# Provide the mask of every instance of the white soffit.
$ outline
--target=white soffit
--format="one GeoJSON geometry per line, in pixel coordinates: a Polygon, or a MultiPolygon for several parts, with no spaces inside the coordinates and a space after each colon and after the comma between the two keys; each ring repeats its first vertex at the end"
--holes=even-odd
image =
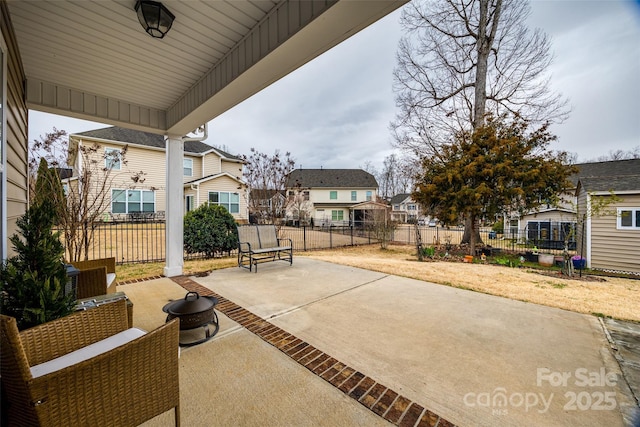
{"type": "Polygon", "coordinates": [[[162,2],[176,17],[172,28],[164,39],[155,39],[146,34],[138,22],[134,8],[135,0],[7,0],[27,80],[27,104],[33,109],[158,133],[180,135],[185,134],[220,114],[404,4],[407,0],[264,0],[252,1],[192,0],[188,1],[166,0],[162,2]]]}

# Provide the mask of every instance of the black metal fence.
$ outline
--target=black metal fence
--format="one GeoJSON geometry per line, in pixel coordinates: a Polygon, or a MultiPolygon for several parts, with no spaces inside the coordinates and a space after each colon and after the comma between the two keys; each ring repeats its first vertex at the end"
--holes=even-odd
{"type": "MultiPolygon", "coordinates": [[[[505,233],[497,233],[488,228],[482,227],[480,231],[480,237],[484,245],[505,250],[526,252],[538,250],[559,255],[563,253],[566,239],[569,252],[574,253],[576,249],[576,231],[568,229],[548,233],[539,231],[535,233],[530,229],[510,229],[505,233]]],[[[464,228],[455,228],[418,226],[423,246],[446,244],[457,245],[461,243],[464,233],[464,228]]],[[[402,224],[395,229],[392,239],[396,243],[417,244],[416,225],[402,224]]]]}
{"type": "MultiPolygon", "coordinates": [[[[93,223],[94,237],[88,251],[88,259],[94,259],[108,257],[115,257],[118,264],[132,263],[163,262],[166,256],[165,247],[166,221],[114,221],[93,223]]],[[[380,243],[380,228],[361,223],[352,225],[347,224],[336,226],[282,226],[279,230],[280,237],[292,239],[294,251],[305,251],[380,243]]],[[[564,248],[564,236],[548,234],[534,235],[528,230],[511,230],[505,234],[498,234],[484,227],[480,232],[480,237],[485,245],[504,250],[523,251],[536,249],[553,254],[561,254],[564,248]]],[[[464,232],[464,228],[451,228],[418,226],[423,246],[446,244],[456,245],[461,243],[464,232]]],[[[417,234],[415,225],[401,224],[394,228],[388,238],[391,242],[407,244],[416,244],[417,234]]],[[[574,238],[569,238],[569,250],[573,252],[576,247],[574,238]]],[[[203,256],[185,253],[185,259],[197,259],[203,256]]]]}
{"type": "MultiPolygon", "coordinates": [[[[88,226],[93,228],[93,239],[88,248],[87,255],[89,259],[95,259],[109,257],[115,257],[117,264],[160,262],[164,261],[166,256],[166,225],[165,221],[136,221],[111,221],[97,222],[88,226]]],[[[379,242],[372,228],[361,225],[351,226],[338,226],[314,227],[309,226],[297,227],[281,226],[279,232],[280,237],[291,238],[295,251],[302,251],[368,244],[379,242]]],[[[190,254],[184,253],[185,260],[204,258],[199,254],[190,254]]],[[[223,255],[236,255],[236,250],[223,255]]]]}

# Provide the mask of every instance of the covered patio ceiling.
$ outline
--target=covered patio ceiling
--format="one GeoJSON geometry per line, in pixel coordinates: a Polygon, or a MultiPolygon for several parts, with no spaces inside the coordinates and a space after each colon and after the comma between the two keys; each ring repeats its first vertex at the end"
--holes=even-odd
{"type": "Polygon", "coordinates": [[[185,135],[251,96],[404,4],[409,0],[192,0],[188,1],[166,0],[161,1],[176,17],[171,30],[163,39],[154,39],[144,32],[136,16],[134,0],[55,0],[7,0],[26,77],[27,104],[30,109],[168,135],[185,135]]]}

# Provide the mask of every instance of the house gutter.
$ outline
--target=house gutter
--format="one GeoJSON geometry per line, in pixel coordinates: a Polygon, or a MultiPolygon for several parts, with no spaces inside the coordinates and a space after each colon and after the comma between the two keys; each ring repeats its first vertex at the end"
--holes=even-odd
{"type": "MultiPolygon", "coordinates": [[[[208,138],[208,126],[206,122],[195,131],[196,132],[202,130],[203,134],[201,137],[182,137],[183,142],[191,141],[202,142],[208,138]]],[[[201,176],[204,177],[205,163],[205,159],[204,154],[201,154],[201,176]]],[[[197,192],[197,199],[196,206],[199,206],[199,189],[197,192]]],[[[192,190],[197,190],[192,187],[192,190]]]]}
{"type": "Polygon", "coordinates": [[[591,212],[591,202],[592,204],[591,196],[588,192],[586,195],[586,211],[584,215],[586,216],[586,221],[583,221],[584,226],[586,231],[586,243],[585,241],[586,251],[587,267],[591,268],[591,237],[592,239],[591,232],[591,215],[587,213],[591,212]]]}

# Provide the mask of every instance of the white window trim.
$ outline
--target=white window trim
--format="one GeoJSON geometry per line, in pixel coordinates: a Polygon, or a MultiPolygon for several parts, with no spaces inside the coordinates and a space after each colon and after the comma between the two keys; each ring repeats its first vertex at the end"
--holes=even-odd
{"type": "MultiPolygon", "coordinates": [[[[111,201],[110,210],[112,215],[126,215],[130,213],[155,213],[157,206],[156,193],[154,190],[136,189],[120,189],[116,188],[111,190],[111,201]],[[147,192],[153,193],[153,208],[154,208],[152,212],[143,210],[134,212],[130,212],[129,207],[129,191],[139,191],[142,193],[140,195],[141,199],[139,203],[142,205],[145,203],[151,203],[149,202],[144,202],[143,197],[143,193],[147,192]],[[113,211],[113,191],[121,191],[125,193],[125,212],[121,212],[115,213],[113,211]]],[[[139,202],[131,202],[132,204],[139,202]]]]}
{"type": "Polygon", "coordinates": [[[640,223],[636,223],[636,211],[640,211],[640,207],[617,207],[616,222],[616,230],[629,230],[640,231],[640,223]],[[630,226],[623,226],[621,222],[622,220],[621,215],[622,211],[631,211],[631,215],[632,225],[630,226]]]}
{"type": "Polygon", "coordinates": [[[105,159],[105,168],[109,170],[121,170],[122,160],[122,150],[118,148],[109,147],[105,147],[104,151],[105,159]],[[117,152],[118,154],[118,158],[117,169],[116,167],[112,167],[111,163],[113,160],[108,153],[112,153],[113,152],[117,152]]]}
{"type": "MultiPolygon", "coordinates": [[[[210,195],[213,193],[217,193],[219,196],[222,192],[223,193],[229,194],[229,208],[228,210],[230,214],[235,215],[239,215],[240,213],[241,203],[239,193],[232,192],[226,191],[209,191],[207,195],[207,203],[213,203],[211,202],[210,201],[210,195]],[[234,205],[237,203],[231,203],[231,195],[237,195],[238,197],[238,203],[237,201],[238,208],[238,212],[231,212],[230,208],[232,204],[234,205]]],[[[214,204],[226,207],[218,201],[218,202],[214,204]]]]}

